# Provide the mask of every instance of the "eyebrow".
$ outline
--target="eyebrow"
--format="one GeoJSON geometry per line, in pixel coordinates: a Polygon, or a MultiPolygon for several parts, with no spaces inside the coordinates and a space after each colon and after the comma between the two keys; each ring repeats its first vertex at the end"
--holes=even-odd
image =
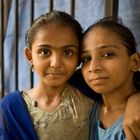
{"type": "MultiPolygon", "coordinates": [[[[109,48],[118,48],[114,45],[101,45],[103,46],[96,47],[95,50],[99,50],[109,48]]],[[[90,51],[88,50],[86,50],[86,49],[82,51],[82,53],[86,53],[90,51]]]]}
{"type": "MultiPolygon", "coordinates": [[[[41,44],[36,47],[44,48],[49,47],[47,48],[52,48],[53,46],[46,44],[41,44]]],[[[77,49],[79,47],[77,46],[72,44],[68,44],[68,45],[61,46],[61,48],[63,48],[72,47],[77,49]]]]}

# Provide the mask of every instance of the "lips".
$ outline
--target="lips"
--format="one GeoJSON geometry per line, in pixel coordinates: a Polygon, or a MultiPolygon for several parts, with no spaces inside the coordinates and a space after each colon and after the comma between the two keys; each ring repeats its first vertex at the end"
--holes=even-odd
{"type": "Polygon", "coordinates": [[[46,74],[55,75],[65,75],[62,73],[48,73],[46,74]]]}
{"type": "Polygon", "coordinates": [[[64,73],[54,72],[47,72],[47,74],[46,72],[47,76],[51,77],[49,78],[57,79],[62,77],[63,75],[64,77],[64,73]]]}
{"type": "Polygon", "coordinates": [[[89,82],[93,84],[94,85],[100,85],[105,83],[109,78],[107,77],[97,77],[95,78],[89,79],[89,82]]]}

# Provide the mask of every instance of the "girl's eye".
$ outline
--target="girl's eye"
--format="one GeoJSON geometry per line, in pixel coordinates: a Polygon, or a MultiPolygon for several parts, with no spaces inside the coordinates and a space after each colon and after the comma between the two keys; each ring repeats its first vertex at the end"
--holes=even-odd
{"type": "Polygon", "coordinates": [[[66,50],[65,52],[64,50],[64,55],[67,56],[71,56],[73,53],[73,51],[71,50],[66,50]]]}
{"type": "Polygon", "coordinates": [[[102,57],[110,57],[114,56],[114,53],[108,52],[104,52],[106,53],[103,53],[102,57]]]}
{"type": "Polygon", "coordinates": [[[46,49],[42,50],[40,50],[39,53],[41,56],[49,56],[50,55],[50,51],[46,49]]]}
{"type": "Polygon", "coordinates": [[[81,59],[81,60],[83,64],[86,63],[91,60],[91,57],[90,56],[86,56],[81,59]]]}

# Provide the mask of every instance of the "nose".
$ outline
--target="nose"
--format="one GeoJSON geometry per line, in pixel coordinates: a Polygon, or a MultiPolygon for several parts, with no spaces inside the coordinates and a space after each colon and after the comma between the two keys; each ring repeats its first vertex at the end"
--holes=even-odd
{"type": "Polygon", "coordinates": [[[101,71],[102,69],[101,61],[96,59],[92,59],[90,63],[89,62],[88,72],[92,72],[96,73],[101,71]]]}
{"type": "Polygon", "coordinates": [[[50,66],[53,68],[60,68],[61,66],[61,58],[59,54],[53,54],[50,59],[50,66]]]}

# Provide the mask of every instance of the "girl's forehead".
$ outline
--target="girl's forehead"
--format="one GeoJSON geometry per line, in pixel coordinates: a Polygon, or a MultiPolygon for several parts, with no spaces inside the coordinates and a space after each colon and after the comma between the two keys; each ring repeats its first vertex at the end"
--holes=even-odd
{"type": "MultiPolygon", "coordinates": [[[[124,49],[125,50],[126,50],[126,46],[125,46],[123,41],[119,35],[113,31],[102,28],[95,28],[95,30],[91,30],[91,31],[87,33],[83,39],[82,44],[82,50],[88,50],[86,49],[91,50],[97,48],[103,49],[108,48],[112,48],[120,50],[124,49]]],[[[98,50],[100,49],[95,49],[98,50]]]]}
{"type": "Polygon", "coordinates": [[[42,34],[46,35],[47,38],[47,35],[51,35],[51,37],[56,37],[54,36],[58,35],[58,37],[64,36],[65,34],[65,36],[70,38],[74,37],[77,38],[77,36],[74,30],[72,30],[72,28],[68,26],[54,25],[47,25],[43,27],[39,30],[38,31],[37,35],[40,34],[44,33],[42,34]]]}
{"type": "Polygon", "coordinates": [[[72,26],[71,28],[70,24],[66,24],[59,22],[53,22],[45,24],[42,26],[40,26],[40,29],[46,29],[53,28],[57,29],[62,28],[67,28],[72,30],[72,26]]]}
{"type": "Polygon", "coordinates": [[[83,40],[84,44],[86,41],[88,43],[90,41],[94,42],[97,41],[106,41],[104,42],[113,41],[117,41],[115,40],[120,41],[121,41],[121,39],[119,35],[115,32],[112,30],[100,27],[96,27],[98,28],[95,28],[86,33],[84,37],[83,36],[83,40]]]}
{"type": "Polygon", "coordinates": [[[73,32],[70,28],[64,27],[60,26],[62,27],[55,25],[57,26],[49,26],[49,27],[47,26],[38,31],[34,39],[32,46],[34,46],[34,43],[36,47],[37,46],[40,44],[46,44],[50,46],[66,46],[71,45],[69,46],[73,45],[78,47],[79,46],[79,42],[77,37],[74,31],[73,32]]]}
{"type": "Polygon", "coordinates": [[[66,36],[69,31],[70,35],[68,33],[69,37],[72,33],[73,35],[73,36],[77,37],[77,35],[73,28],[70,26],[61,24],[57,24],[53,23],[54,24],[47,24],[39,28],[37,32],[36,33],[37,36],[39,33],[45,33],[43,34],[48,33],[46,34],[50,33],[54,35],[58,32],[59,32],[60,37],[61,35],[61,33],[65,32],[66,36]]]}
{"type": "Polygon", "coordinates": [[[97,33],[102,34],[102,33],[107,34],[111,34],[109,33],[116,35],[116,33],[112,30],[114,29],[111,29],[103,27],[96,27],[92,29],[86,34],[88,35],[89,34],[93,34],[97,33]]]}

